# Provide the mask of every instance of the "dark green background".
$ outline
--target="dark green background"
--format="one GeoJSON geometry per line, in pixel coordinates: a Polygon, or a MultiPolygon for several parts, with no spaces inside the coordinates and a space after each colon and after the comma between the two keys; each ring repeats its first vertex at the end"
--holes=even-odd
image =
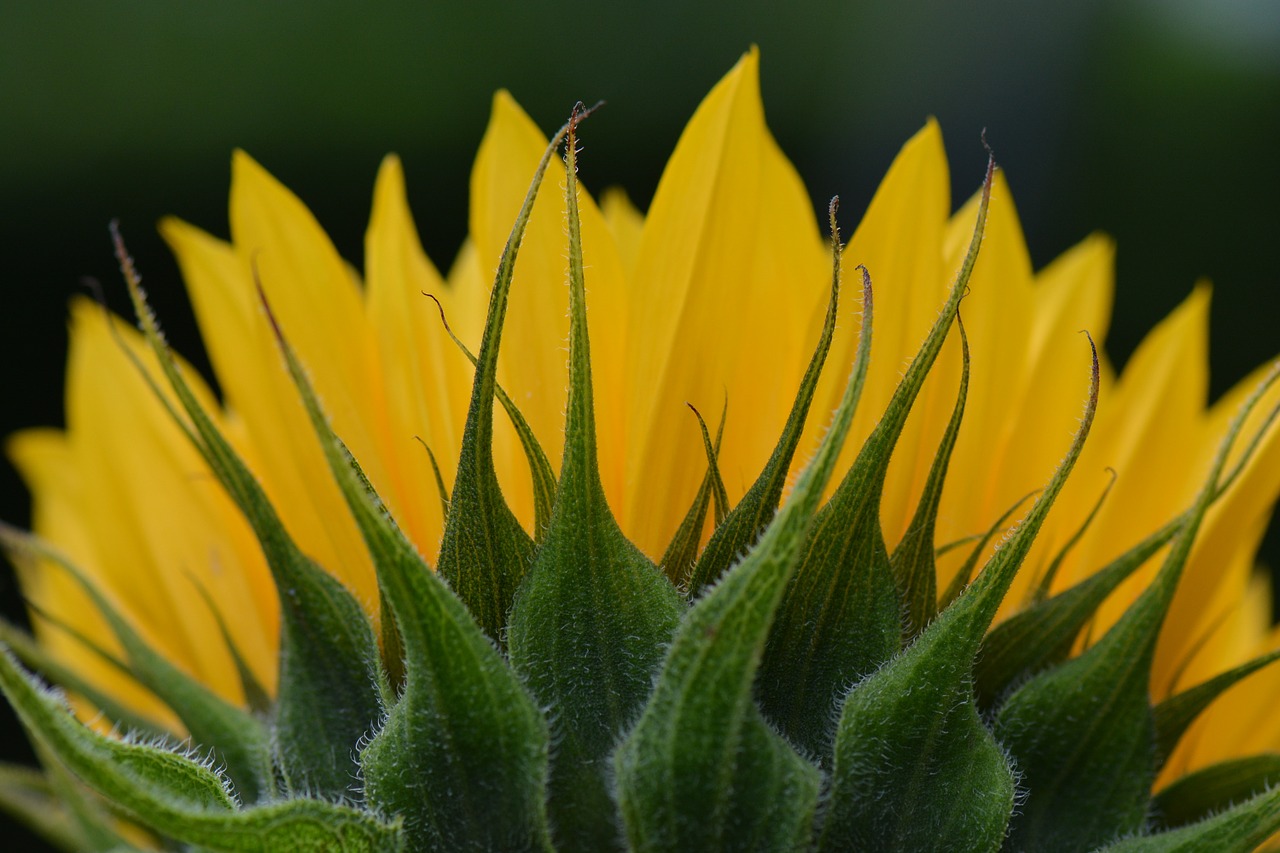
{"type": "MultiPolygon", "coordinates": [[[[957,200],[978,186],[984,161],[978,135],[984,126],[1015,191],[1034,261],[1040,266],[1096,228],[1114,234],[1119,244],[1116,319],[1107,349],[1121,362],[1144,332],[1185,296],[1199,275],[1216,281],[1212,333],[1214,394],[1280,349],[1275,319],[1280,276],[1273,259],[1280,226],[1280,6],[1271,0],[1131,0],[1127,2],[849,3],[631,3],[474,2],[469,4],[237,3],[6,3],[0,9],[0,435],[23,426],[60,423],[66,301],[86,276],[100,279],[124,308],[105,224],[118,216],[166,326],[184,354],[200,355],[173,262],[153,231],[156,219],[170,212],[225,235],[230,149],[245,148],[309,203],[346,257],[359,266],[373,177],[384,152],[401,153],[424,243],[437,264],[446,267],[465,233],[467,176],[494,89],[506,86],[545,129],[559,124],[577,99],[610,103],[590,124],[582,172],[589,187],[622,184],[645,206],[680,130],[705,92],[753,42],[762,48],[762,83],[770,126],[803,175],[818,206],[840,193],[845,229],[852,227],[897,149],[931,113],[939,117],[948,142],[957,200]]],[[[0,518],[25,524],[27,497],[11,468],[0,462],[0,518]]],[[[8,573],[0,575],[0,597],[12,617],[21,607],[8,573]]],[[[5,756],[22,754],[20,745],[5,741],[5,756]]]]}

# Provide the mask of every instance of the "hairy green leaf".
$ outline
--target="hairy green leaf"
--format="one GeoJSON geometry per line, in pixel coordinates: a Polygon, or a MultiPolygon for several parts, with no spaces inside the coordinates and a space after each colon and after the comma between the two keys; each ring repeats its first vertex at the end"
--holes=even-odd
{"type": "Polygon", "coordinates": [[[972,697],[972,666],[984,636],[1048,513],[1079,456],[1096,412],[1099,378],[1097,351],[1090,339],[1092,357],[1090,389],[1083,420],[1068,453],[1016,532],[991,558],[981,574],[904,651],[850,689],[842,707],[835,740],[830,801],[818,849],[830,851],[865,848],[910,851],[930,848],[941,838],[954,850],[996,850],[1004,837],[1015,802],[1015,777],[1006,753],[981,720],[972,697]]]}
{"type": "Polygon", "coordinates": [[[937,611],[937,585],[934,532],[947,471],[962,420],[970,375],[970,355],[967,337],[958,311],[956,319],[960,334],[962,353],[962,373],[956,403],[932,465],[916,511],[898,546],[890,557],[890,564],[897,586],[899,598],[903,608],[903,640],[909,642],[933,619],[937,611]]]}
{"type": "Polygon", "coordinates": [[[1100,511],[1116,480],[1115,469],[1107,468],[1110,478],[1098,499],[1085,519],[1068,540],[1058,551],[1029,594],[1029,603],[1033,605],[1043,602],[1049,595],[1061,567],[1066,558],[1084,536],[1100,511]]]}
{"type": "Polygon", "coordinates": [[[944,306],[883,414],[828,504],[817,514],[800,566],[790,580],[771,633],[759,682],[759,696],[764,713],[793,741],[818,756],[830,755],[836,701],[847,686],[879,667],[901,648],[902,612],[879,517],[881,497],[892,450],[904,426],[911,407],[944,344],[973,269],[985,225],[995,161],[990,162],[970,246],[944,306]]]}
{"type": "Polygon", "coordinates": [[[609,794],[610,755],[624,729],[633,722],[650,693],[664,649],[686,608],[683,598],[661,571],[624,537],[606,501],[599,475],[576,176],[576,122],[582,118],[575,110],[566,148],[566,198],[569,240],[570,324],[570,381],[561,476],[546,536],[515,599],[509,626],[510,659],[541,704],[549,708],[557,750],[551,776],[548,806],[557,841],[569,849],[604,850],[620,847],[622,837],[609,794]]]}
{"type": "MultiPolygon", "coordinates": [[[[365,613],[350,591],[301,552],[284,527],[256,479],[223,436],[193,394],[164,341],[118,231],[114,232],[116,251],[139,321],[168,381],[190,422],[170,411],[244,515],[258,539],[272,574],[281,606],[281,638],[278,689],[273,721],[273,738],[279,767],[289,790],[337,798],[356,798],[359,792],[352,759],[357,744],[379,716],[381,695],[387,688],[379,662],[374,629],[365,613]]],[[[152,384],[151,374],[135,360],[142,377],[152,384]]],[[[157,398],[168,408],[168,399],[156,388],[157,398]]]]}
{"type": "Polygon", "coordinates": [[[938,548],[935,557],[973,541],[978,542],[950,582],[940,598],[940,609],[945,609],[958,598],[970,582],[981,558],[996,535],[1006,530],[1006,525],[1022,505],[1040,491],[1034,490],[1022,496],[1006,509],[984,533],[963,538],[938,548]]]}
{"type": "Polygon", "coordinates": [[[1160,629],[1204,515],[1218,494],[1229,450],[1243,426],[1245,418],[1278,374],[1275,370],[1239,411],[1224,439],[1206,482],[1152,584],[1139,596],[1115,625],[1094,645],[1078,657],[1037,676],[1015,691],[997,712],[994,727],[997,736],[1015,758],[1029,793],[1010,829],[1010,844],[1022,848],[1072,850],[1092,847],[1120,836],[1138,832],[1143,827],[1158,760],[1155,747],[1155,726],[1148,698],[1150,670],[1160,629]]]}
{"type": "Polygon", "coordinates": [[[1160,828],[1174,828],[1197,822],[1257,795],[1273,789],[1280,783],[1280,755],[1268,753],[1213,764],[1178,779],[1158,792],[1152,800],[1153,823],[1160,828]]]}
{"type": "Polygon", "coordinates": [[[697,562],[689,579],[688,589],[691,596],[697,595],[704,587],[713,582],[741,557],[745,550],[755,543],[776,512],[792,460],[800,441],[809,409],[834,336],[838,315],[838,279],[833,278],[831,294],[820,338],[806,370],[779,440],[761,473],[737,505],[716,528],[697,562]]]}
{"type": "Polygon", "coordinates": [[[1144,539],[1099,571],[1077,585],[1016,614],[993,629],[984,640],[981,653],[975,665],[975,690],[980,708],[990,708],[1012,686],[1027,678],[1067,659],[1077,636],[1107,597],[1126,579],[1173,539],[1183,522],[1180,517],[1144,539]]]}
{"type": "Polygon", "coordinates": [[[549,740],[546,724],[524,687],[458,598],[430,568],[398,526],[347,448],[333,431],[300,362],[274,322],[278,343],[333,474],[368,548],[378,576],[385,617],[402,652],[403,690],[378,731],[359,755],[365,796],[372,809],[403,820],[405,840],[414,849],[455,850],[549,850],[545,795],[549,740]]]}
{"type": "MultiPolygon", "coordinates": [[[[556,478],[547,456],[522,413],[500,384],[495,381],[494,391],[517,434],[531,471],[535,516],[534,540],[540,543],[550,518],[551,507],[555,499],[556,478]]],[[[425,294],[435,302],[447,335],[475,368],[479,361],[462,340],[456,336],[449,325],[441,303],[433,295],[425,294]]],[[[443,480],[433,455],[428,448],[436,480],[443,495],[444,491],[443,480]]],[[[446,493],[444,499],[446,508],[445,517],[447,521],[449,500],[446,493]]]]}
{"type": "Polygon", "coordinates": [[[1102,848],[1107,853],[1211,853],[1251,853],[1280,829],[1280,790],[1271,790],[1202,821],[1176,829],[1144,837],[1131,837],[1102,848]]]}
{"type": "Polygon", "coordinates": [[[1200,714],[1224,692],[1245,678],[1280,659],[1280,649],[1260,656],[1193,687],[1169,697],[1157,704],[1153,709],[1158,761],[1157,767],[1162,766],[1165,759],[1170,756],[1185,732],[1200,714]]]}
{"type": "MultiPolygon", "coordinates": [[[[617,794],[630,848],[635,851],[708,850],[789,851],[806,848],[818,799],[820,773],[765,722],[753,700],[753,686],[771,622],[787,578],[797,563],[809,527],[850,426],[866,373],[872,314],[870,279],[863,269],[864,299],[863,328],[858,360],[831,428],[813,460],[800,476],[791,495],[752,550],[708,590],[682,622],[668,652],[652,696],[641,717],[615,754],[617,794]]],[[[835,236],[833,211],[834,277],[839,275],[839,243],[835,236]]]]}
{"type": "Polygon", "coordinates": [[[7,548],[25,550],[57,566],[71,576],[81,587],[110,627],[128,658],[129,672],[176,713],[190,733],[195,745],[209,751],[223,766],[237,793],[246,802],[251,803],[270,793],[272,780],[271,758],[266,729],[257,718],[223,700],[201,683],[172,664],[146,642],[86,575],[65,557],[33,535],[22,533],[0,522],[0,542],[7,548]]]}
{"type": "Polygon", "coordinates": [[[157,722],[137,713],[106,692],[94,686],[69,667],[56,660],[32,637],[6,621],[0,619],[0,639],[25,666],[33,670],[47,680],[70,692],[75,693],[98,709],[115,725],[123,730],[142,737],[159,738],[167,734],[167,730],[157,722]]]}
{"type": "Polygon", "coordinates": [[[494,466],[492,442],[493,414],[498,353],[517,256],[539,187],[551,159],[568,129],[567,125],[554,136],[543,155],[499,261],[480,348],[456,475],[439,560],[439,569],[487,634],[497,642],[504,643],[504,631],[514,594],[531,561],[535,543],[518,523],[502,496],[494,466]]]}
{"type": "Polygon", "coordinates": [[[708,460],[708,469],[695,498],[659,562],[669,579],[679,587],[685,584],[695,564],[708,506],[714,504],[714,526],[721,524],[728,511],[728,498],[718,467],[717,461],[727,410],[727,399],[713,445],[704,420],[696,408],[689,404],[699,423],[703,436],[704,449],[708,460]]]}
{"type": "Polygon", "coordinates": [[[209,767],[162,748],[138,743],[122,742],[93,732],[74,720],[63,702],[33,682],[6,650],[0,656],[0,687],[31,735],[81,780],[146,827],[180,841],[219,851],[281,851],[331,849],[355,851],[394,851],[400,849],[400,830],[352,808],[313,800],[297,799],[245,810],[239,809],[226,780],[209,767]]]}

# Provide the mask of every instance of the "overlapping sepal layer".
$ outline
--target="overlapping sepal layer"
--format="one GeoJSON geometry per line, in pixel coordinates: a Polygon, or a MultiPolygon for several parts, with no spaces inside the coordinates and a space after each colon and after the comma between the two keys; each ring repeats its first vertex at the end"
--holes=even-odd
{"type": "Polygon", "coordinates": [[[848,245],[841,244],[832,206],[825,254],[804,189],[764,127],[754,50],[710,94],[686,129],[645,218],[615,194],[598,206],[577,184],[580,108],[549,142],[503,93],[474,171],[470,241],[446,278],[421,253],[396,159],[378,174],[364,290],[302,205],[245,154],[235,155],[231,244],[171,220],[162,227],[178,253],[226,400],[221,406],[166,345],[121,241],[116,244],[142,335],[79,303],[70,432],[25,434],[13,449],[40,493],[35,535],[0,527],[0,540],[24,567],[45,645],[5,628],[0,685],[51,766],[47,780],[0,775],[0,803],[42,803],[67,815],[49,831],[69,846],[106,850],[140,842],[112,813],[164,840],[215,850],[439,850],[1252,849],[1280,827],[1270,729],[1213,748],[1207,722],[1241,712],[1223,693],[1271,688],[1275,655],[1257,654],[1266,619],[1245,594],[1247,549],[1276,490],[1275,368],[1203,413],[1203,287],[1151,337],[1119,379],[1079,330],[1106,331],[1110,244],[1094,236],[1038,275],[1032,273],[1007,185],[991,163],[977,195],[949,219],[948,174],[933,122],[905,146],[848,245]],[[142,590],[113,562],[120,553],[195,567],[142,590]],[[85,458],[155,474],[174,527],[165,535],[162,507],[111,470],[75,471],[85,458]],[[108,716],[114,735],[81,724],[33,671],[108,716]],[[98,459],[109,436],[146,431],[151,452],[98,459]],[[199,606],[199,636],[175,631],[167,604],[199,606]],[[99,394],[94,371],[120,373],[123,404],[99,394]],[[114,540],[87,519],[109,497],[114,540]],[[688,410],[722,412],[715,436],[688,410]],[[1251,617],[1227,632],[1213,629],[1240,608],[1251,617]]]}

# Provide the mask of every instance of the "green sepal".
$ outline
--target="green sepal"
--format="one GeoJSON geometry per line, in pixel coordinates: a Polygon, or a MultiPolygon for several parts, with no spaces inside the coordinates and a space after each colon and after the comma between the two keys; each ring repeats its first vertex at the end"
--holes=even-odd
{"type": "Polygon", "coordinates": [[[708,469],[690,507],[660,560],[659,564],[673,584],[679,587],[685,586],[695,564],[708,507],[714,504],[714,526],[718,526],[723,520],[728,511],[728,498],[718,467],[718,454],[724,428],[727,405],[727,399],[713,445],[704,420],[696,408],[688,404],[697,418],[702,432],[704,448],[708,462],[708,469]]]}
{"type": "Polygon", "coordinates": [[[852,688],[844,701],[836,731],[828,810],[818,849],[823,852],[856,849],[920,850],[933,848],[941,838],[954,850],[995,850],[1001,845],[1015,804],[1015,775],[1006,752],[981,719],[972,697],[972,667],[983,637],[1081,451],[1096,412],[1099,383],[1098,353],[1090,338],[1092,357],[1090,390],[1081,425],[1063,461],[1015,533],[990,559],[981,574],[901,653],[852,688]]]}
{"type": "Polygon", "coordinates": [[[442,518],[447,521],[449,514],[450,496],[441,470],[434,453],[427,444],[419,439],[428,456],[441,505],[442,518]]]}
{"type": "Polygon", "coordinates": [[[1067,659],[1078,636],[1103,602],[1119,585],[1171,541],[1181,527],[1183,519],[1179,518],[1142,540],[1102,569],[1077,585],[1016,614],[993,629],[984,640],[981,653],[975,665],[975,691],[980,708],[989,708],[1014,685],[1067,659]]]}
{"type": "Polygon", "coordinates": [[[31,636],[7,621],[0,620],[0,642],[8,646],[21,663],[52,683],[81,697],[102,712],[111,723],[124,731],[146,738],[161,738],[169,733],[164,726],[132,710],[108,693],[94,686],[69,667],[56,660],[31,636]]]}
{"type": "Polygon", "coordinates": [[[1036,489],[1023,495],[1007,508],[984,533],[966,537],[939,547],[935,554],[935,558],[975,540],[977,543],[940,597],[939,609],[945,609],[959,597],[971,580],[981,558],[988,546],[998,533],[1005,529],[1009,520],[1025,502],[1036,495],[1040,490],[1036,489]]]}
{"type": "Polygon", "coordinates": [[[1157,770],[1171,754],[1186,730],[1205,709],[1224,692],[1243,679],[1280,659],[1280,649],[1256,658],[1197,685],[1167,698],[1156,705],[1153,710],[1156,736],[1157,770]]]}
{"type": "Polygon", "coordinates": [[[937,578],[935,556],[935,526],[949,464],[962,421],[970,375],[970,351],[962,320],[958,312],[956,318],[960,334],[962,357],[962,373],[956,403],[934,459],[915,513],[901,540],[890,557],[890,565],[896,582],[903,615],[903,641],[910,642],[937,614],[937,578]]]}
{"type": "Polygon", "coordinates": [[[388,703],[394,697],[399,697],[403,690],[405,677],[404,663],[405,653],[402,636],[394,616],[394,611],[380,583],[379,588],[379,605],[380,623],[379,627],[381,660],[388,684],[388,703]]]}
{"type": "Polygon", "coordinates": [[[1160,829],[1174,828],[1197,822],[1257,795],[1273,789],[1280,783],[1280,754],[1266,753],[1216,763],[1179,778],[1158,792],[1152,799],[1152,823],[1160,829]]]}
{"type": "Polygon", "coordinates": [[[1139,832],[1144,825],[1158,760],[1155,745],[1155,725],[1148,697],[1151,666],[1161,626],[1206,511],[1220,493],[1219,484],[1229,450],[1263,391],[1278,375],[1274,371],[1238,412],[1222,443],[1205,484],[1185,519],[1157,576],[1114,625],[1097,643],[1079,656],[1026,682],[999,708],[994,721],[994,732],[1016,760],[1028,794],[1010,828],[1010,845],[1019,849],[1088,849],[1115,838],[1139,832]]]}
{"type": "MultiPolygon", "coordinates": [[[[546,724],[525,688],[463,605],[402,532],[347,447],[334,432],[300,362],[272,318],[282,354],[329,465],[373,560],[384,605],[384,636],[389,628],[402,651],[403,688],[376,733],[358,755],[366,804],[375,811],[402,819],[406,843],[413,849],[550,850],[544,799],[550,740],[546,724]]],[[[268,318],[273,316],[263,296],[268,318]]]]}
{"type": "Polygon", "coordinates": [[[1109,467],[1105,469],[1110,476],[1108,483],[1085,519],[1068,540],[1058,551],[1037,582],[1028,592],[1028,605],[1039,604],[1048,598],[1059,571],[1066,558],[1083,538],[1100,511],[1116,480],[1117,474],[1113,468],[1109,467]]]}
{"type": "MultiPolygon", "coordinates": [[[[381,669],[374,630],[362,607],[343,585],[302,553],[289,535],[257,480],[210,419],[182,376],[145,299],[133,263],[113,225],[117,255],[139,322],[171,387],[191,422],[182,418],[155,384],[149,372],[135,359],[139,371],[195,446],[254,530],[273,578],[281,608],[278,688],[272,723],[272,738],[277,764],[289,791],[316,796],[359,799],[359,787],[351,758],[358,744],[381,714],[381,697],[388,689],[381,669]]],[[[124,346],[125,354],[134,359],[133,351],[124,346]]]]}
{"type": "MultiPolygon", "coordinates": [[[[555,498],[556,476],[544,451],[527,421],[515,403],[501,386],[495,380],[494,391],[516,432],[530,468],[532,482],[535,517],[534,541],[539,543],[543,538],[555,498]]],[[[447,321],[442,305],[433,295],[425,294],[436,303],[444,329],[455,345],[474,367],[478,366],[477,358],[470,350],[453,332],[447,321]]],[[[434,456],[428,448],[436,480],[440,490],[444,493],[443,480],[434,456]]],[[[449,499],[446,492],[444,499],[446,508],[445,517],[447,523],[449,499]]]]}
{"type": "MultiPolygon", "coordinates": [[[[653,694],[641,718],[615,753],[617,796],[630,849],[639,853],[679,850],[736,850],[791,851],[808,847],[820,784],[820,770],[801,756],[765,722],[753,700],[753,686],[771,622],[788,576],[799,560],[808,530],[852,421],[853,412],[865,378],[867,348],[864,344],[832,425],[812,461],[801,474],[794,489],[757,544],[702,597],[683,620],[667,654],[653,694]]],[[[864,269],[863,343],[869,342],[872,316],[870,282],[864,269]]]]}
{"type": "Polygon", "coordinates": [[[570,325],[570,375],[561,477],[547,532],[515,599],[508,628],[509,658],[541,705],[549,709],[556,749],[550,780],[548,806],[557,842],[574,851],[620,849],[622,838],[610,794],[610,756],[622,732],[635,720],[651,691],[665,647],[687,607],[683,598],[657,567],[623,535],[607,503],[599,476],[576,175],[576,123],[582,118],[575,109],[566,147],[566,197],[569,243],[570,325]]]}
{"type": "Polygon", "coordinates": [[[801,563],[789,582],[772,629],[758,687],[763,712],[791,741],[824,758],[830,754],[836,703],[843,688],[879,667],[901,648],[902,611],[880,520],[880,503],[891,454],[911,407],[944,344],[973,270],[985,225],[994,161],[988,167],[971,243],[942,310],[879,421],[827,505],[817,514],[801,563]]]}
{"type": "Polygon", "coordinates": [[[1130,837],[1102,848],[1103,853],[1223,853],[1251,853],[1280,829],[1280,790],[1270,790],[1200,822],[1148,836],[1130,837]]]}
{"type": "MultiPolygon", "coordinates": [[[[828,306],[819,340],[809,362],[781,435],[764,468],[742,499],[715,529],[689,577],[688,594],[694,596],[724,573],[757,540],[776,512],[795,452],[799,444],[821,373],[832,344],[838,317],[839,278],[833,276],[828,306]]],[[[829,217],[833,225],[837,199],[832,200],[829,217]]]]}
{"type": "Polygon", "coordinates": [[[95,584],[73,563],[37,538],[0,523],[0,542],[8,549],[25,551],[53,563],[73,578],[89,598],[112,631],[127,657],[128,672],[142,685],[170,707],[187,728],[196,747],[206,750],[222,766],[242,801],[252,803],[271,793],[272,771],[268,736],[265,726],[254,716],[220,698],[204,685],[171,663],[147,643],[95,584]]]}
{"type": "Polygon", "coordinates": [[[567,131],[567,125],[555,135],[544,152],[499,261],[480,347],[457,470],[437,568],[484,630],[498,644],[505,644],[504,632],[513,597],[531,562],[535,542],[522,528],[503,498],[494,465],[492,443],[493,415],[498,353],[518,251],[542,180],[551,159],[567,131]]]}
{"type": "Polygon", "coordinates": [[[41,744],[84,783],[143,825],[178,841],[220,851],[336,849],[348,850],[391,851],[400,849],[400,829],[352,808],[311,800],[294,800],[240,810],[225,778],[206,765],[160,747],[121,741],[95,733],[75,720],[62,700],[38,686],[5,649],[0,655],[0,688],[33,738],[41,744]]]}

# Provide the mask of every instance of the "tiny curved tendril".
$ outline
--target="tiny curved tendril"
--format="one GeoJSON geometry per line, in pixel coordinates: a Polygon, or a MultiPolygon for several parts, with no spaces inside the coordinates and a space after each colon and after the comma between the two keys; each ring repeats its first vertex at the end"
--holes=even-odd
{"type": "Polygon", "coordinates": [[[834,195],[829,202],[828,209],[830,232],[834,250],[838,254],[843,250],[837,218],[837,213],[839,206],[839,195],[834,195]]]}

